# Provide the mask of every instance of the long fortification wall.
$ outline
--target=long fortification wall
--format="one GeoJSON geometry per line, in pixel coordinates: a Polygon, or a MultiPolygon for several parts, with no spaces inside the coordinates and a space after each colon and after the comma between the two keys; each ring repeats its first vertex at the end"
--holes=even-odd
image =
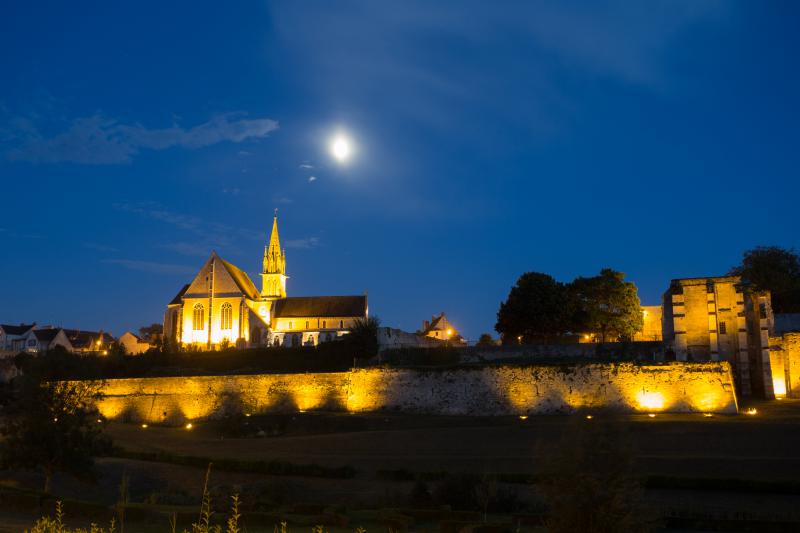
{"type": "Polygon", "coordinates": [[[565,413],[583,409],[613,410],[623,412],[699,412],[736,413],[737,406],[730,366],[725,362],[642,365],[627,363],[608,363],[542,366],[501,366],[449,369],[361,369],[338,373],[280,374],[119,379],[107,380],[99,409],[106,418],[153,423],[180,423],[191,420],[220,417],[232,412],[257,413],[321,410],[351,412],[393,411],[413,413],[459,415],[509,415],[565,413]]]}

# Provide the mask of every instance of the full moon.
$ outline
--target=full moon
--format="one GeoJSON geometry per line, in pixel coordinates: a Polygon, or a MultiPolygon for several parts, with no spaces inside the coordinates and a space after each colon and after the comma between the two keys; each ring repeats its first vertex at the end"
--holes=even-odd
{"type": "Polygon", "coordinates": [[[349,158],[352,150],[350,141],[345,137],[341,135],[337,135],[333,140],[330,147],[331,154],[337,161],[344,162],[349,158]]]}

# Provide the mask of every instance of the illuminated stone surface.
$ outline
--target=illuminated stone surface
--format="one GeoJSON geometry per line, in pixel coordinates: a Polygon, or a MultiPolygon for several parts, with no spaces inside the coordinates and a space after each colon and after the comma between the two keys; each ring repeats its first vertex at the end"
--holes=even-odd
{"type": "Polygon", "coordinates": [[[411,413],[454,415],[516,415],[566,413],[582,409],[602,409],[626,412],[696,412],[737,413],[737,405],[730,368],[726,361],[690,364],[638,365],[630,363],[557,366],[506,366],[460,369],[427,370],[399,369],[364,369],[338,373],[281,374],[119,379],[107,381],[99,408],[104,417],[140,422],[182,424],[189,420],[219,417],[237,411],[247,414],[307,411],[369,412],[387,410],[411,413]]]}

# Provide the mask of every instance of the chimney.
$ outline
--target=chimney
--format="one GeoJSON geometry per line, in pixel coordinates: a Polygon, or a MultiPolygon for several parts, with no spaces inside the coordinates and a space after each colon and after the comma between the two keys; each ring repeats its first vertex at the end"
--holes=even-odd
{"type": "Polygon", "coordinates": [[[427,320],[423,320],[423,325],[422,329],[423,331],[427,330],[429,326],[429,322],[427,320]]]}

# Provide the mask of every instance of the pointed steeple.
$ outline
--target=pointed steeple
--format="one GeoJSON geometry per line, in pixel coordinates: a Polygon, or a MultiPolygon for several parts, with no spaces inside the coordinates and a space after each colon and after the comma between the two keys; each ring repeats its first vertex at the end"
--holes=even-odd
{"type": "Polygon", "coordinates": [[[286,272],[285,252],[281,250],[279,236],[277,221],[277,208],[275,211],[269,243],[264,250],[262,274],[262,289],[261,293],[263,297],[282,298],[286,296],[285,288],[286,272]]]}

